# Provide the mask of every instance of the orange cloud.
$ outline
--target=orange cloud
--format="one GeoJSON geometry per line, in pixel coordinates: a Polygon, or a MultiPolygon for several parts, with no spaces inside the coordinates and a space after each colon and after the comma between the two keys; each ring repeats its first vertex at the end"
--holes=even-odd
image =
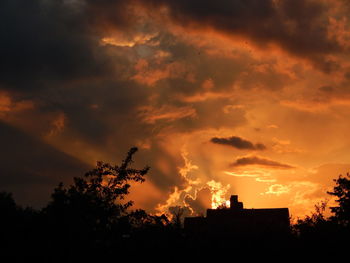
{"type": "Polygon", "coordinates": [[[142,119],[145,123],[152,124],[162,120],[170,122],[178,119],[187,118],[194,118],[196,115],[196,110],[189,106],[179,107],[169,106],[165,105],[160,108],[157,108],[150,106],[141,107],[139,110],[139,114],[142,119]]]}
{"type": "Polygon", "coordinates": [[[279,196],[279,195],[288,193],[290,190],[291,189],[287,186],[286,186],[279,184],[274,184],[269,187],[267,192],[264,193],[267,194],[271,194],[279,196]]]}
{"type": "Polygon", "coordinates": [[[136,71],[137,69],[137,74],[131,78],[142,84],[145,84],[150,86],[154,85],[158,81],[163,79],[172,78],[184,78],[190,81],[192,77],[191,72],[186,66],[181,63],[177,62],[173,62],[165,65],[165,67],[161,68],[151,68],[148,61],[144,59],[139,59],[135,67],[136,71]]]}
{"type": "Polygon", "coordinates": [[[26,100],[15,101],[10,95],[5,92],[0,92],[0,117],[6,117],[7,114],[9,114],[27,110],[35,108],[34,107],[34,103],[32,101],[26,100]]]}
{"type": "Polygon", "coordinates": [[[66,124],[66,116],[62,113],[60,113],[52,122],[52,127],[47,136],[50,137],[54,136],[62,132],[66,124]]]}

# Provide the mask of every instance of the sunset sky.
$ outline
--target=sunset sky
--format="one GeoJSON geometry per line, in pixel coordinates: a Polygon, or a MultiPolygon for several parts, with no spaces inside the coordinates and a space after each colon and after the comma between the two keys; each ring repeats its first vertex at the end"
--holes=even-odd
{"type": "Polygon", "coordinates": [[[130,195],[137,207],[156,213],[171,211],[175,205],[186,206],[192,215],[201,214],[209,207],[224,201],[236,193],[247,208],[288,207],[294,217],[309,214],[317,203],[329,197],[326,192],[334,186],[333,179],[350,171],[350,2],[342,0],[98,0],[0,0],[0,190],[12,191],[19,204],[37,207],[45,206],[54,187],[61,181],[68,184],[73,176],[81,176],[99,160],[119,164],[131,146],[138,146],[134,167],[141,168],[149,164],[151,168],[144,184],[132,186],[130,195]]]}

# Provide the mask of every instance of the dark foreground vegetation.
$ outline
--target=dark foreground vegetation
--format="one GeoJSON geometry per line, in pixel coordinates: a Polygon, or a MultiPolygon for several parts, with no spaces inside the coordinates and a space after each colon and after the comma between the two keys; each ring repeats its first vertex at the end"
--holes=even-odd
{"type": "Polygon", "coordinates": [[[252,258],[257,256],[274,261],[283,262],[289,259],[305,259],[306,254],[313,259],[330,256],[334,259],[344,257],[348,259],[350,235],[350,174],[335,179],[335,188],[329,194],[336,197],[338,206],[330,208],[334,216],[326,219],[324,215],[325,204],[318,205],[314,213],[304,219],[300,219],[292,225],[288,234],[241,237],[229,236],[193,236],[186,233],[181,224],[181,211],[171,220],[164,215],[160,216],[151,215],[142,210],[131,210],[132,202],[123,201],[129,191],[131,181],[143,182],[149,167],[138,170],[130,167],[136,148],[131,148],[121,166],[114,166],[107,163],[99,162],[96,168],[86,173],[84,177],[74,178],[73,184],[69,186],[60,185],[55,189],[47,206],[40,210],[19,207],[13,199],[11,193],[0,192],[0,257],[9,259],[3,262],[21,261],[48,262],[84,262],[88,261],[101,262],[107,260],[114,262],[122,261],[131,262],[137,261],[150,262],[185,262],[216,261],[219,257],[224,258],[226,262],[239,261],[239,257],[252,258]],[[278,257],[282,254],[283,258],[278,257]]]}

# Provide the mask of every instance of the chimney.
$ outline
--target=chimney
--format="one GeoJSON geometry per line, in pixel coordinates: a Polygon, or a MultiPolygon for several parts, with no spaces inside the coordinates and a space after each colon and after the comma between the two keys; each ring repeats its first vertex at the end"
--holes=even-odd
{"type": "Polygon", "coordinates": [[[230,200],[230,209],[238,210],[242,210],[243,208],[243,204],[242,202],[238,202],[238,196],[236,195],[231,195],[230,200]]]}

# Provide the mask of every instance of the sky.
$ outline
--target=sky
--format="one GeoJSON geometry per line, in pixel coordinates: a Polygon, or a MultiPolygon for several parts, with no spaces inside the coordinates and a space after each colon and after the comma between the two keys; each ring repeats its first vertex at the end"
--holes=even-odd
{"type": "Polygon", "coordinates": [[[133,166],[141,168],[149,164],[151,168],[145,183],[132,185],[130,197],[135,203],[135,208],[142,208],[152,213],[172,212],[178,206],[186,206],[188,215],[203,215],[206,208],[219,206],[233,194],[238,195],[246,208],[288,207],[292,216],[300,217],[313,211],[315,204],[331,198],[326,192],[334,187],[333,179],[350,171],[350,120],[350,3],[345,0],[189,0],[1,0],[0,5],[0,146],[0,190],[12,191],[17,203],[41,208],[47,203],[54,188],[61,180],[68,185],[74,176],[81,176],[100,160],[118,165],[132,146],[138,147],[133,166]]]}

